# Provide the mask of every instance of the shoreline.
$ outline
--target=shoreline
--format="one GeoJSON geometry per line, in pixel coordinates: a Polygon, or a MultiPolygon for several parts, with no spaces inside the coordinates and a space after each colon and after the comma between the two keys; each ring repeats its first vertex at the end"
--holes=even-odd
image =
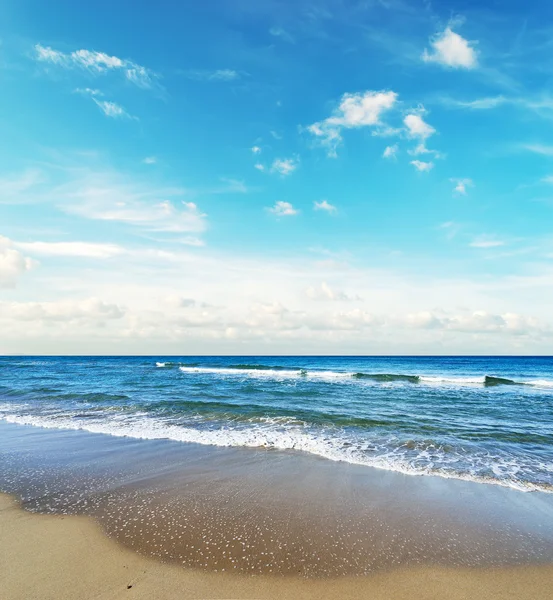
{"type": "Polygon", "coordinates": [[[466,600],[470,598],[534,600],[548,599],[553,576],[553,565],[482,569],[423,567],[395,569],[366,576],[333,578],[325,580],[263,575],[253,576],[219,573],[208,573],[164,563],[142,556],[122,546],[104,534],[100,526],[90,517],[33,514],[23,509],[13,497],[0,493],[0,584],[5,600],[93,598],[103,600],[123,598],[171,600],[178,598],[213,599],[234,598],[274,600],[279,599],[351,599],[369,596],[373,600],[396,600],[429,599],[466,600]]]}

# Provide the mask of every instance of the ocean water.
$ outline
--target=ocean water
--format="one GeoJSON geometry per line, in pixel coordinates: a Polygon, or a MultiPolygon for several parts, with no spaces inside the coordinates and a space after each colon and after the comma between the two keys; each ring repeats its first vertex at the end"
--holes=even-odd
{"type": "Polygon", "coordinates": [[[0,357],[0,419],[10,423],[47,428],[66,429],[143,439],[163,439],[214,446],[259,447],[274,451],[298,451],[324,458],[415,475],[454,478],[510,487],[517,490],[553,493],[553,357],[148,357],[0,357]]]}

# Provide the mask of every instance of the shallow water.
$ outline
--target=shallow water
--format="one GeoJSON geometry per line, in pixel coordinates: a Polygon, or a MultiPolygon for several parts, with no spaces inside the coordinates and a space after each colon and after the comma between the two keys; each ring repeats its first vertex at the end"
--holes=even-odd
{"type": "Polygon", "coordinates": [[[11,423],[79,430],[145,439],[164,439],[218,446],[257,447],[302,451],[328,459],[413,474],[432,475],[503,485],[522,491],[553,492],[553,358],[544,357],[151,357],[8,357],[0,358],[0,418],[11,423]]]}

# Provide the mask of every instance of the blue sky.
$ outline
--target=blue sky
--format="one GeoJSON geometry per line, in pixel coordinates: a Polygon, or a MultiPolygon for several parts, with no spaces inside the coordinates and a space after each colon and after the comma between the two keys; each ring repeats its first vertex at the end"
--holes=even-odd
{"type": "Polygon", "coordinates": [[[553,329],[550,307],[553,300],[553,93],[553,8],[538,2],[432,2],[428,0],[297,0],[214,0],[210,2],[96,3],[17,1],[2,3],[0,18],[0,353],[550,353],[553,329]]]}

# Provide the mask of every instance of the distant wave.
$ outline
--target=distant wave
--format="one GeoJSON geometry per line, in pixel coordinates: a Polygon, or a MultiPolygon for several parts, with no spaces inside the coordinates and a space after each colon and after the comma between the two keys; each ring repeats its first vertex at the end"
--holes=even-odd
{"type": "MultiPolygon", "coordinates": [[[[183,373],[192,374],[205,374],[255,377],[281,379],[301,378],[331,381],[349,380],[365,380],[380,383],[397,383],[464,386],[483,386],[487,387],[504,386],[531,386],[543,388],[553,388],[553,381],[541,380],[516,381],[508,378],[487,375],[472,377],[458,377],[434,375],[415,375],[396,373],[372,373],[313,370],[255,364],[239,364],[222,367],[216,367],[187,365],[178,367],[183,373]]],[[[156,363],[157,366],[165,366],[171,363],[156,363]]]]}

